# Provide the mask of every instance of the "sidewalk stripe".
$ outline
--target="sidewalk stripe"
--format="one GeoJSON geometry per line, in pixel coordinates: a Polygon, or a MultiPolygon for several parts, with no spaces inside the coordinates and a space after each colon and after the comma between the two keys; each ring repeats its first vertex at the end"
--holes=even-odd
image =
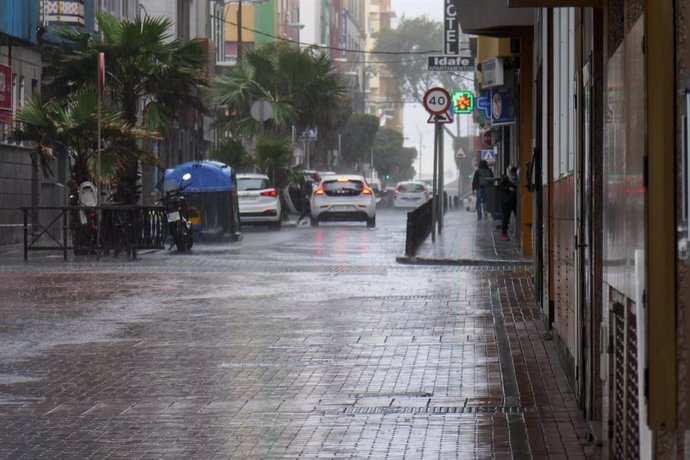
{"type": "MultiPolygon", "coordinates": [[[[489,279],[492,313],[494,318],[495,330],[505,398],[505,407],[519,407],[519,392],[509,340],[497,285],[489,279]]],[[[523,459],[532,458],[524,417],[522,413],[508,413],[509,437],[513,459],[523,459]]]]}

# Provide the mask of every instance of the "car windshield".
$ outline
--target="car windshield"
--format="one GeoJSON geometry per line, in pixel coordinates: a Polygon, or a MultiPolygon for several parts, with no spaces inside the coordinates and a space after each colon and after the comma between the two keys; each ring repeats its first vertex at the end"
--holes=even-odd
{"type": "Polygon", "coordinates": [[[364,188],[364,184],[360,181],[356,180],[343,180],[327,181],[323,182],[323,188],[326,194],[330,196],[345,195],[359,195],[364,188]]]}
{"type": "Polygon", "coordinates": [[[259,178],[238,178],[238,191],[245,191],[262,190],[266,189],[271,188],[270,184],[267,179],[259,178]]]}
{"type": "Polygon", "coordinates": [[[424,185],[420,184],[400,184],[398,188],[400,192],[414,192],[418,193],[426,191],[424,185]]]}

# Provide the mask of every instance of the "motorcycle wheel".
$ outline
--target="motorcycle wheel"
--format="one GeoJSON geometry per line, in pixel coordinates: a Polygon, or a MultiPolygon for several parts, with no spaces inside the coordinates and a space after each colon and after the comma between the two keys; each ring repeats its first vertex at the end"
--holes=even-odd
{"type": "Polygon", "coordinates": [[[187,248],[185,230],[183,221],[178,221],[176,230],[174,235],[174,239],[176,247],[178,252],[185,252],[187,248]]]}

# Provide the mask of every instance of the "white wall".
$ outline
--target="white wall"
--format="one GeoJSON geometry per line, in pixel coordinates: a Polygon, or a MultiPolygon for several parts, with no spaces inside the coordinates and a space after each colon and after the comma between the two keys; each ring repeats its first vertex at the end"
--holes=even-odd
{"type": "Polygon", "coordinates": [[[309,45],[321,45],[321,31],[322,27],[321,22],[322,8],[321,2],[317,0],[308,0],[300,3],[300,22],[306,26],[300,31],[300,42],[309,45]]]}

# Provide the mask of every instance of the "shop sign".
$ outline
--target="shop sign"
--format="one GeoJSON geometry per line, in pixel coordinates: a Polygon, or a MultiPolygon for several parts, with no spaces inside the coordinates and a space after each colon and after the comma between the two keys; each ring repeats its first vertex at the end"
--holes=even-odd
{"type": "Polygon", "coordinates": [[[473,72],[475,69],[475,59],[472,57],[449,55],[435,55],[431,56],[428,56],[428,71],[443,71],[466,72],[473,72]]]}
{"type": "Polygon", "coordinates": [[[504,85],[504,71],[503,60],[499,58],[493,58],[482,62],[481,66],[482,78],[483,80],[481,84],[482,88],[489,88],[504,85]]]}
{"type": "Polygon", "coordinates": [[[515,116],[513,90],[509,88],[493,88],[491,91],[491,116],[492,126],[506,125],[515,123],[515,116]]]}
{"type": "Polygon", "coordinates": [[[12,70],[9,66],[0,64],[0,110],[12,110],[12,70]]]}

